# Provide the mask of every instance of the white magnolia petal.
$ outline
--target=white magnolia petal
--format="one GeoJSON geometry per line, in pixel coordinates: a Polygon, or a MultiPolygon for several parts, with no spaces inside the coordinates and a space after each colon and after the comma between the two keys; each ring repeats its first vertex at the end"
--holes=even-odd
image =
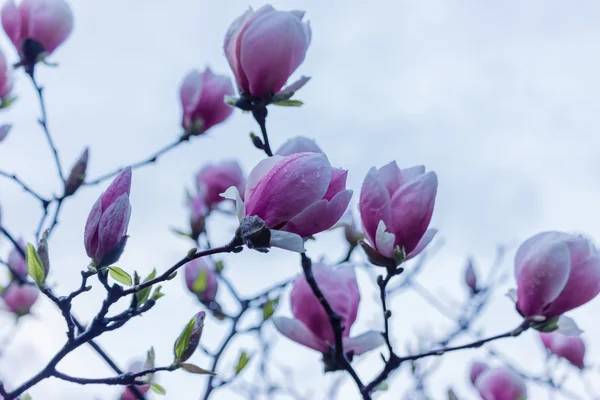
{"type": "Polygon", "coordinates": [[[555,332],[561,333],[567,336],[580,336],[583,332],[577,325],[575,321],[572,318],[562,315],[557,322],[558,328],[555,332]]]}
{"type": "Polygon", "coordinates": [[[220,194],[221,197],[228,199],[234,200],[236,207],[236,212],[238,219],[240,222],[244,219],[246,211],[245,209],[245,205],[240,195],[238,189],[234,186],[230,186],[225,192],[220,194]]]}
{"type": "Polygon", "coordinates": [[[283,231],[275,230],[270,230],[271,236],[269,245],[272,247],[276,247],[295,252],[302,253],[306,251],[304,247],[304,241],[301,236],[293,233],[283,231]]]}

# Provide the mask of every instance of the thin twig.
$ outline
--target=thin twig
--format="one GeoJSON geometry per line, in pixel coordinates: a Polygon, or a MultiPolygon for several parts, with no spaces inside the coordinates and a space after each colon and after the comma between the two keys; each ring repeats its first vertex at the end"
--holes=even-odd
{"type": "Polygon", "coordinates": [[[7,172],[0,171],[0,175],[9,179],[13,181],[19,185],[25,191],[34,197],[41,202],[45,209],[49,205],[50,201],[37,193],[32,189],[15,174],[5,173],[7,172]]]}

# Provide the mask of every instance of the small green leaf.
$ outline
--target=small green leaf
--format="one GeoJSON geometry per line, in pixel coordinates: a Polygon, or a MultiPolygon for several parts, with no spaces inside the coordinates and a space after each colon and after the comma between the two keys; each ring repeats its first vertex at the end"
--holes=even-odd
{"type": "Polygon", "coordinates": [[[293,100],[287,99],[289,100],[284,100],[274,103],[274,105],[292,107],[299,107],[303,105],[303,102],[299,100],[293,100]]]}
{"type": "Polygon", "coordinates": [[[220,274],[224,269],[225,267],[224,262],[221,260],[220,260],[215,263],[215,268],[216,272],[220,274]]]}
{"type": "Polygon", "coordinates": [[[161,292],[162,286],[160,285],[156,287],[153,294],[152,293],[151,299],[155,301],[164,296],[165,294],[161,292]]]}
{"type": "Polygon", "coordinates": [[[193,317],[187,324],[176,341],[174,345],[174,349],[175,363],[180,363],[181,359],[188,347],[193,329],[197,318],[193,317]]]}
{"type": "Polygon", "coordinates": [[[150,384],[151,386],[151,390],[157,394],[161,395],[165,395],[166,394],[166,390],[160,385],[157,383],[154,382],[150,384]]]}
{"type": "Polygon", "coordinates": [[[389,387],[388,383],[384,381],[382,382],[381,382],[373,388],[373,391],[387,391],[389,387]]]}
{"type": "Polygon", "coordinates": [[[39,257],[34,246],[30,243],[27,243],[26,248],[26,261],[28,269],[29,274],[32,278],[39,286],[43,285],[45,278],[45,274],[42,262],[39,257]]]}
{"type": "Polygon", "coordinates": [[[16,97],[12,97],[2,100],[0,103],[0,109],[3,109],[8,107],[18,98],[16,97]]]}
{"type": "Polygon", "coordinates": [[[30,396],[28,393],[25,393],[21,398],[21,400],[32,400],[31,394],[30,396]]]}
{"type": "Polygon", "coordinates": [[[272,317],[278,305],[279,301],[279,297],[268,301],[262,305],[263,316],[263,320],[267,320],[271,317],[272,317]]]}
{"type": "Polygon", "coordinates": [[[235,370],[235,374],[237,375],[246,367],[250,360],[250,357],[246,351],[245,350],[240,353],[240,354],[235,370]]]}
{"type": "Polygon", "coordinates": [[[205,291],[208,283],[207,280],[207,273],[206,269],[201,269],[196,279],[193,284],[193,292],[197,294],[201,293],[205,291]]]}
{"type": "Polygon", "coordinates": [[[454,389],[448,389],[448,393],[447,391],[448,396],[448,400],[458,400],[458,398],[453,390],[454,389]]]}
{"type": "MultiPolygon", "coordinates": [[[[151,289],[152,291],[152,285],[141,290],[136,293],[137,302],[138,306],[142,305],[146,302],[150,295],[151,289]]],[[[145,283],[155,278],[157,273],[155,268],[144,280],[143,283],[145,283]]]]}
{"type": "Polygon", "coordinates": [[[214,372],[207,370],[193,364],[189,363],[183,363],[179,364],[182,369],[190,373],[204,375],[216,375],[214,372]]]}
{"type": "Polygon", "coordinates": [[[176,228],[172,228],[171,231],[174,233],[184,237],[191,238],[192,238],[192,234],[187,232],[185,232],[176,228]]]}
{"type": "Polygon", "coordinates": [[[109,269],[110,276],[115,280],[120,283],[127,286],[131,286],[133,285],[133,281],[131,276],[126,272],[120,268],[115,266],[110,266],[112,267],[108,267],[109,269]]]}

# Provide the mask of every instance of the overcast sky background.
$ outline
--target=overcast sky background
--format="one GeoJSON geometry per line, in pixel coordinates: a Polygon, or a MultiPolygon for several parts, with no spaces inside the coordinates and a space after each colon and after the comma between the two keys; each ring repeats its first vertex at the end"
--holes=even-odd
{"type": "MultiPolygon", "coordinates": [[[[499,243],[510,246],[504,269],[511,273],[512,257],[518,243],[541,230],[557,229],[600,237],[599,135],[600,3],[589,1],[575,2],[554,1],[451,2],[441,1],[272,1],[278,9],[306,9],[314,38],[298,74],[313,76],[311,82],[296,95],[306,103],[300,109],[271,108],[267,123],[274,148],[298,134],[314,138],[336,166],[350,169],[348,184],[357,195],[367,169],[396,160],[401,167],[423,164],[437,172],[440,184],[433,223],[446,243],[429,262],[418,280],[443,301],[463,299],[462,268],[466,255],[475,256],[479,273],[487,271],[499,243]]],[[[76,26],[72,36],[52,57],[60,68],[39,67],[38,80],[45,86],[50,128],[65,166],[70,167],[86,145],[91,148],[89,178],[142,159],[180,135],[179,83],[189,70],[210,65],[217,73],[230,74],[222,49],[222,38],[231,21],[256,1],[126,0],[72,1],[76,26]]],[[[164,270],[187,252],[191,244],[169,232],[171,226],[185,227],[184,188],[192,186],[194,172],[205,163],[238,158],[247,174],[263,155],[249,144],[248,133],[258,129],[251,117],[237,112],[224,124],[167,155],[156,165],[135,171],[131,197],[133,205],[128,248],[118,265],[130,271],[164,270]]],[[[58,192],[59,183],[47,144],[36,121],[40,111],[31,84],[20,69],[14,91],[20,99],[0,116],[0,122],[15,125],[0,149],[0,170],[13,172],[46,196],[58,192]]],[[[200,308],[177,279],[164,287],[166,295],[146,317],[133,320],[124,328],[101,337],[99,341],[122,367],[155,345],[159,365],[171,362],[172,343],[185,323],[200,308]]],[[[39,370],[65,341],[63,320],[52,304],[43,298],[34,309],[36,316],[22,319],[18,336],[0,361],[0,376],[15,387],[39,370]]],[[[68,293],[79,285],[79,271],[87,265],[82,233],[87,213],[105,185],[84,189],[66,203],[51,243],[52,277],[58,293],[68,293]]],[[[276,250],[267,255],[247,251],[225,257],[226,273],[244,295],[299,272],[297,256],[276,250]]],[[[393,299],[392,333],[398,351],[415,342],[423,331],[441,336],[454,325],[410,291],[393,299]]],[[[338,374],[323,375],[318,354],[280,337],[274,358],[294,369],[298,389],[321,398],[338,374]]],[[[3,224],[12,232],[31,242],[40,213],[38,203],[5,178],[0,184],[3,224]]],[[[444,363],[429,385],[433,399],[442,399],[448,386],[454,387],[461,399],[477,399],[466,378],[470,360],[486,356],[482,349],[444,356],[444,363]]],[[[31,390],[32,399],[116,399],[116,388],[75,385],[48,379],[31,390]]],[[[529,368],[534,375],[542,373],[542,353],[536,333],[529,332],[518,338],[496,343],[494,347],[529,368]]],[[[511,277],[477,326],[490,336],[518,326],[520,319],[503,293],[513,285],[511,277]]],[[[157,376],[169,399],[198,399],[207,379],[183,373],[168,373],[157,376]]],[[[363,301],[353,333],[383,327],[374,286],[367,273],[359,272],[363,301]]],[[[60,363],[60,371],[86,377],[110,376],[112,371],[86,346],[60,363]]],[[[586,333],[590,364],[600,357],[599,300],[571,314],[586,333]]],[[[330,232],[308,247],[310,256],[335,261],[346,251],[339,232],[330,232]]],[[[81,320],[89,320],[97,311],[103,295],[100,289],[79,297],[74,310],[81,320]]],[[[409,368],[404,366],[381,399],[399,399],[410,386],[409,368]]],[[[212,243],[225,244],[235,228],[234,220],[212,219],[212,243]]],[[[228,377],[241,347],[252,349],[252,341],[236,341],[217,372],[228,377]]],[[[227,326],[209,317],[202,342],[215,347],[227,326]]],[[[374,376],[382,365],[377,352],[363,357],[357,368],[365,379],[374,376]]],[[[339,398],[358,399],[353,383],[346,379],[339,398]]],[[[17,60],[14,50],[3,34],[0,45],[11,61],[17,60]]],[[[216,392],[215,399],[244,398],[228,390],[216,392]]],[[[530,383],[531,399],[546,398],[546,393],[530,383]]],[[[0,336],[10,329],[10,318],[1,315],[0,336]]],[[[5,258],[10,248],[4,239],[0,242],[1,258],[5,258]]],[[[192,361],[208,368],[208,361],[197,353],[192,361]]],[[[287,300],[277,313],[290,316],[287,300]]],[[[582,394],[577,378],[568,387],[582,394]]],[[[279,337],[269,324],[267,337],[279,337]]],[[[252,380],[250,367],[240,378],[252,380]]],[[[598,370],[588,376],[598,381],[598,370]]]]}

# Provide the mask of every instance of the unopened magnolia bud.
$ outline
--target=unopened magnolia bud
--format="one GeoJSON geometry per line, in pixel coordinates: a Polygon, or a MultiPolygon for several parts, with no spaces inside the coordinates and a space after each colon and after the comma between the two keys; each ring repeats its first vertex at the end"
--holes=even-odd
{"type": "Polygon", "coordinates": [[[194,257],[197,251],[197,248],[193,247],[195,248],[190,249],[187,254],[187,257],[190,258],[194,257]]]}
{"type": "Polygon", "coordinates": [[[205,312],[201,311],[194,316],[194,317],[186,327],[177,341],[175,345],[176,356],[178,362],[184,362],[192,356],[199,344],[203,329],[204,326],[205,312]],[[180,354],[177,354],[179,345],[185,345],[185,347],[180,354]],[[189,332],[187,343],[180,342],[184,340],[189,332]]]}
{"type": "Polygon", "coordinates": [[[477,287],[477,277],[474,268],[474,262],[470,257],[467,261],[465,268],[464,277],[465,284],[469,287],[472,294],[476,294],[479,290],[477,287]]]}
{"type": "Polygon", "coordinates": [[[237,232],[244,243],[248,248],[260,251],[266,251],[269,247],[271,236],[270,230],[266,226],[264,221],[260,217],[254,216],[245,217],[241,222],[237,232]]]}
{"type": "Polygon", "coordinates": [[[80,157],[72,168],[70,173],[65,183],[65,188],[64,193],[65,197],[73,195],[79,188],[83,183],[85,178],[86,172],[89,156],[89,150],[90,149],[86,148],[80,157]]]}
{"type": "Polygon", "coordinates": [[[37,253],[42,263],[44,271],[44,276],[47,277],[50,269],[50,265],[48,249],[48,243],[47,239],[49,231],[47,229],[43,234],[37,249],[37,253]]]}

